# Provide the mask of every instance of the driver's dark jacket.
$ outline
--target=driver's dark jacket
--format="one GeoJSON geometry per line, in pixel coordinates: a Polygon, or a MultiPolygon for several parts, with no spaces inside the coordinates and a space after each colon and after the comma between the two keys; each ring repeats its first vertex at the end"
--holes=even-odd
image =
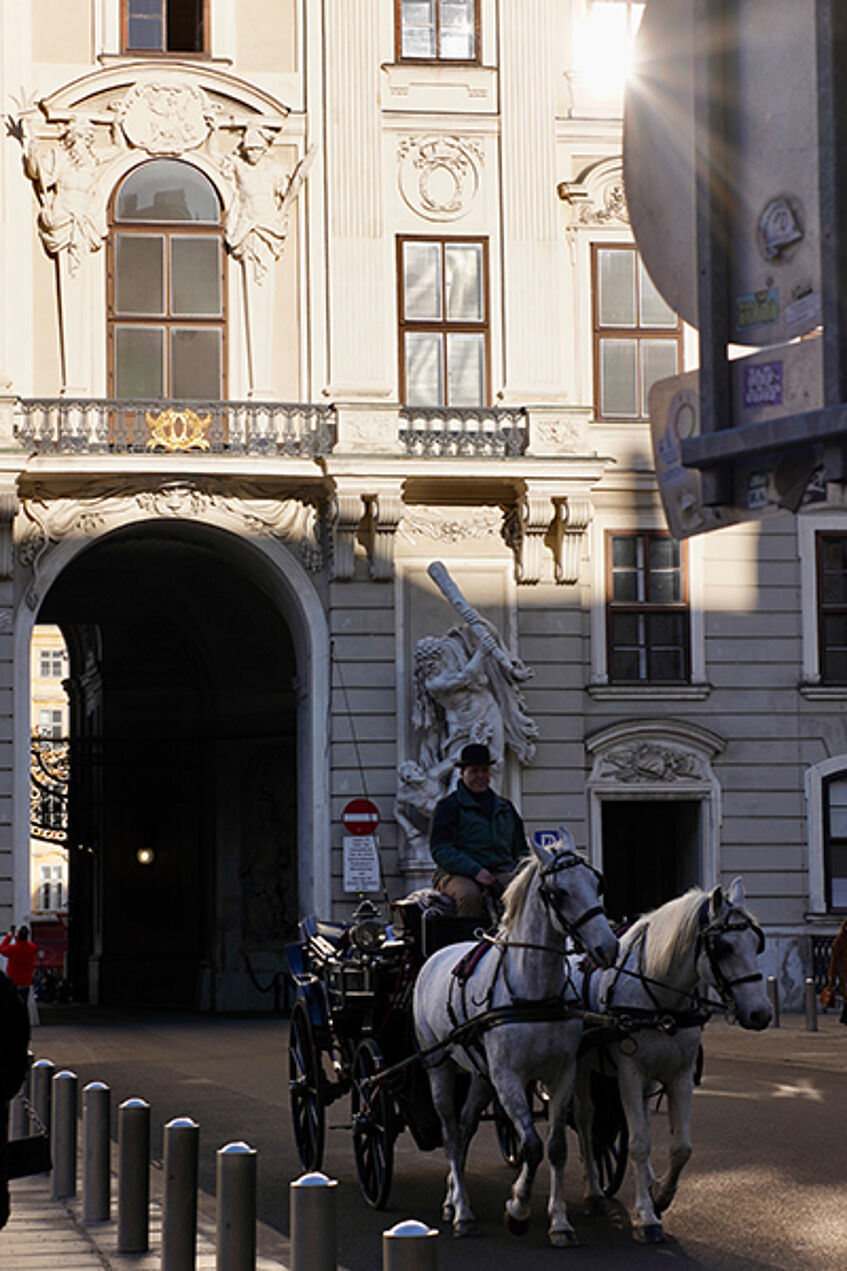
{"type": "Polygon", "coordinates": [[[437,866],[434,882],[446,873],[474,877],[482,867],[493,873],[512,872],[527,851],[524,827],[520,816],[512,803],[490,789],[480,796],[473,795],[460,779],[455,791],[440,801],[434,811],[430,837],[431,852],[437,866]]]}

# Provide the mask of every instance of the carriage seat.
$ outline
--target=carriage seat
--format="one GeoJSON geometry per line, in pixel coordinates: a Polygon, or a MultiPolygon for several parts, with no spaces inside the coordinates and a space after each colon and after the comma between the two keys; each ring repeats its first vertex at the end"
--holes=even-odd
{"type": "Polygon", "coordinates": [[[394,926],[411,938],[423,959],[444,946],[474,939],[484,925],[484,920],[479,918],[459,918],[456,913],[455,903],[445,894],[430,888],[422,888],[397,901],[392,902],[391,907],[394,912],[394,926]]]}

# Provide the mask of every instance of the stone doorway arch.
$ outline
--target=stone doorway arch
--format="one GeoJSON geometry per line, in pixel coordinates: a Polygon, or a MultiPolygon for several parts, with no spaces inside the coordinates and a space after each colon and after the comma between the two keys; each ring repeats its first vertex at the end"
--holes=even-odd
{"type": "MultiPolygon", "coordinates": [[[[17,663],[24,669],[33,620],[58,621],[71,649],[72,720],[77,751],[77,786],[71,790],[72,829],[78,905],[70,920],[78,994],[96,1000],[168,1001],[218,1010],[270,1007],[256,988],[281,966],[283,944],[299,912],[325,907],[329,889],[329,821],[326,743],[328,644],[324,614],[313,584],[296,554],[304,544],[297,531],[284,543],[243,514],[210,502],[202,521],[188,519],[171,491],[168,513],[149,520],[150,499],[136,520],[126,519],[126,496],[118,497],[86,534],[59,534],[56,506],[45,500],[47,535],[18,608],[17,663]],[[157,843],[162,847],[158,887],[154,867],[140,871],[134,853],[157,843]]],[[[25,808],[26,757],[19,755],[16,813],[25,808]]],[[[18,737],[28,737],[28,721],[19,720],[18,737]]],[[[26,692],[17,694],[18,717],[26,704],[26,692]]]]}
{"type": "Polygon", "coordinates": [[[681,720],[651,720],[620,721],[593,734],[584,743],[592,765],[587,784],[591,860],[607,873],[607,892],[627,906],[616,914],[611,903],[608,912],[618,918],[635,916],[635,911],[651,908],[691,885],[713,886],[718,875],[718,842],[721,819],[721,790],[711,762],[724,749],[724,739],[710,730],[681,720]],[[641,870],[639,898],[632,895],[632,870],[641,870]],[[615,863],[627,875],[622,882],[613,876],[615,863]]]}

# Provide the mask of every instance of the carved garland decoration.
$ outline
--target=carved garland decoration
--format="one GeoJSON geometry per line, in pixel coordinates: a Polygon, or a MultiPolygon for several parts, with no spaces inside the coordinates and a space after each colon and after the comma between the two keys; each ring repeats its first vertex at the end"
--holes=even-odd
{"type": "Polygon", "coordinates": [[[446,221],[457,219],[467,213],[478,195],[484,154],[482,143],[468,138],[430,134],[400,139],[397,146],[399,188],[404,201],[415,212],[429,220],[446,221]]]}
{"type": "Polygon", "coordinates": [[[156,486],[126,493],[124,487],[104,491],[97,487],[74,498],[52,497],[44,487],[36,487],[22,500],[16,524],[16,553],[19,563],[32,571],[33,578],[26,597],[28,605],[35,610],[41,600],[41,573],[46,556],[57,543],[71,535],[94,536],[115,525],[139,520],[142,516],[194,520],[214,512],[227,514],[249,533],[268,536],[298,549],[303,564],[311,573],[323,569],[320,514],[317,506],[300,500],[258,497],[255,487],[246,482],[226,483],[225,492],[210,480],[198,481],[164,481],[156,486]]]}

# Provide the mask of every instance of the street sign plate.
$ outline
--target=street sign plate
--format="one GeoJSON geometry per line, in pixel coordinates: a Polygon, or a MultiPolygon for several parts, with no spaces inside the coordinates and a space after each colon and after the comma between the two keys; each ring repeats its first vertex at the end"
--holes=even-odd
{"type": "Polygon", "coordinates": [[[371,835],[375,833],[380,821],[379,810],[373,802],[366,798],[357,798],[350,801],[343,810],[341,819],[347,833],[355,837],[371,835]]]}
{"type": "MultiPolygon", "coordinates": [[[[731,141],[714,179],[728,194],[731,341],[748,345],[779,344],[812,330],[821,323],[816,75],[815,0],[734,0],[731,7],[738,43],[727,49],[737,99],[731,141]]],[[[632,72],[627,85],[624,126],[624,174],[629,212],[638,247],[650,275],[665,299],[690,325],[698,326],[695,190],[694,12],[697,6],[678,0],[649,0],[636,40],[632,72]]]]}
{"type": "MultiPolygon", "coordinates": [[[[732,459],[733,485],[732,505],[706,506],[702,502],[700,469],[682,465],[682,443],[700,434],[699,372],[694,371],[655,383],[648,397],[657,477],[671,534],[679,539],[734,523],[753,520],[787,509],[793,510],[811,496],[808,483],[820,461],[820,451],[813,446],[738,455],[732,459]]],[[[733,416],[743,433],[743,425],[759,425],[815,410],[823,404],[823,342],[818,334],[783,346],[765,349],[731,363],[733,416]]]]}

